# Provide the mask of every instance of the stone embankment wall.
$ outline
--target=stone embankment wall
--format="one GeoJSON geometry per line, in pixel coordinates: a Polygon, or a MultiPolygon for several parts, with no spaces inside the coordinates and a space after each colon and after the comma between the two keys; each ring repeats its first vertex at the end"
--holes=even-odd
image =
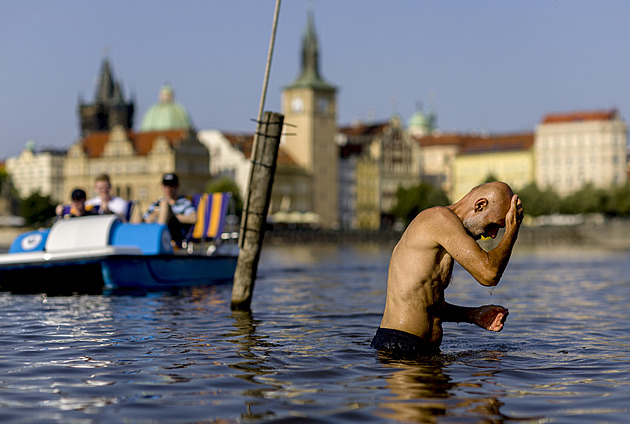
{"type": "MultiPolygon", "coordinates": [[[[614,249],[630,249],[630,219],[613,219],[598,223],[584,223],[576,225],[556,226],[522,226],[519,235],[517,247],[537,247],[566,246],[603,248],[614,249]]],[[[265,235],[265,243],[274,244],[300,244],[321,243],[346,244],[363,243],[388,245],[395,245],[402,233],[394,231],[376,231],[372,232],[350,231],[314,230],[293,230],[286,229],[267,231],[265,235]]],[[[485,249],[492,249],[500,239],[499,237],[495,240],[487,240],[480,242],[485,249]]]]}
{"type": "MultiPolygon", "coordinates": [[[[630,249],[630,219],[611,219],[596,223],[583,223],[575,225],[557,226],[522,226],[518,236],[517,247],[521,248],[552,247],[583,247],[607,249],[630,249]]],[[[480,243],[486,249],[491,249],[497,244],[499,240],[485,240],[480,243]]]]}
{"type": "MultiPolygon", "coordinates": [[[[597,248],[622,249],[630,249],[630,219],[613,219],[600,223],[585,223],[577,225],[563,226],[521,226],[517,247],[582,246],[597,248]]],[[[331,244],[362,244],[395,245],[403,233],[395,231],[344,231],[322,230],[285,230],[266,231],[264,238],[265,244],[310,244],[314,243],[331,244]]],[[[15,237],[28,229],[15,227],[0,227],[0,251],[6,251],[15,237]]],[[[485,249],[491,249],[499,240],[487,240],[480,242],[485,249]]]]}

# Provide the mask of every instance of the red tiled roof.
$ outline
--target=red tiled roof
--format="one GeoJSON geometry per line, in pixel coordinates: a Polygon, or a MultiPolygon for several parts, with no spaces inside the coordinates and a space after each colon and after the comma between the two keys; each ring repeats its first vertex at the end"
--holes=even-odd
{"type": "Polygon", "coordinates": [[[421,147],[440,146],[454,146],[459,147],[459,153],[476,153],[496,151],[517,150],[524,150],[530,148],[534,143],[534,133],[524,133],[483,136],[472,134],[447,133],[447,134],[432,135],[420,137],[414,137],[414,139],[421,147]]]}
{"type": "Polygon", "coordinates": [[[96,133],[92,133],[87,136],[80,141],[88,157],[92,158],[99,157],[103,154],[104,146],[107,142],[109,138],[109,132],[100,132],[96,133]]]}
{"type": "Polygon", "coordinates": [[[486,138],[479,138],[470,140],[461,146],[460,154],[483,153],[487,152],[525,150],[532,147],[534,140],[534,133],[523,133],[521,134],[510,134],[490,136],[486,138]]]}
{"type": "Polygon", "coordinates": [[[553,123],[561,123],[581,121],[610,120],[614,119],[618,115],[618,111],[615,108],[610,110],[580,111],[565,113],[553,113],[545,115],[542,120],[542,123],[546,124],[553,123]]]}
{"type": "Polygon", "coordinates": [[[254,134],[232,133],[221,133],[232,145],[236,149],[242,152],[246,158],[251,157],[251,150],[252,152],[254,134]]]}
{"type": "Polygon", "coordinates": [[[434,135],[430,135],[419,137],[413,137],[416,142],[422,147],[435,146],[447,146],[449,145],[460,146],[472,140],[479,139],[480,137],[476,135],[467,134],[449,133],[434,135]]]}
{"type": "MultiPolygon", "coordinates": [[[[154,141],[161,136],[165,137],[171,145],[185,137],[187,132],[186,130],[179,130],[157,131],[135,133],[129,129],[126,134],[138,155],[146,155],[152,149],[154,141]]],[[[105,144],[109,141],[110,132],[96,132],[88,135],[80,141],[89,158],[94,158],[102,156],[105,144]]]]}
{"type": "Polygon", "coordinates": [[[136,133],[135,137],[132,141],[136,150],[139,155],[146,155],[153,147],[154,141],[159,137],[165,137],[172,147],[177,142],[185,138],[187,134],[187,130],[183,129],[178,130],[156,131],[136,133]]]}
{"type": "MultiPolygon", "coordinates": [[[[254,134],[240,133],[222,133],[225,138],[231,143],[234,148],[240,150],[246,158],[250,158],[253,146],[254,134]]],[[[277,161],[278,165],[295,166],[296,163],[284,149],[280,145],[277,161]]]]}

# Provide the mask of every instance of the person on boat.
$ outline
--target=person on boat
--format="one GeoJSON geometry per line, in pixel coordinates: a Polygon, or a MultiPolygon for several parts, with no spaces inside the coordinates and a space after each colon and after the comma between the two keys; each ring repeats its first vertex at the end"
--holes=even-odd
{"type": "Polygon", "coordinates": [[[98,206],[98,214],[117,214],[122,220],[126,220],[128,209],[128,202],[124,199],[120,197],[111,195],[111,184],[109,176],[106,174],[101,174],[95,178],[95,188],[96,196],[86,201],[86,206],[98,206]]]}
{"type": "Polygon", "coordinates": [[[197,211],[191,200],[184,196],[178,195],[179,183],[179,179],[177,175],[173,173],[168,173],[163,175],[161,184],[164,195],[150,205],[143,217],[144,222],[155,222],[167,225],[171,234],[172,239],[177,245],[181,245],[188,232],[197,219],[197,211]]]}
{"type": "Polygon", "coordinates": [[[370,347],[407,356],[434,352],[438,350],[443,336],[442,322],[464,322],[474,324],[491,331],[501,331],[509,311],[502,306],[490,305],[475,307],[456,306],[446,302],[444,292],[451,280],[455,260],[483,286],[497,286],[510,258],[523,217],[522,202],[506,183],[492,182],[474,188],[455,204],[444,207],[433,207],[420,212],[408,226],[392,253],[389,265],[385,308],[381,322],[370,347]],[[482,237],[496,238],[500,228],[506,229],[496,248],[486,252],[476,242],[482,237]]]}
{"type": "Polygon", "coordinates": [[[74,189],[71,194],[71,201],[70,205],[58,205],[56,209],[57,219],[63,219],[98,214],[98,206],[86,205],[86,192],[81,189],[74,189]]]}

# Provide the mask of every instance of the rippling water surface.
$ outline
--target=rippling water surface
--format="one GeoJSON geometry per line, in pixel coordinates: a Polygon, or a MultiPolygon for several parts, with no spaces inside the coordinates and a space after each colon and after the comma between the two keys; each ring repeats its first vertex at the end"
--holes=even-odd
{"type": "Polygon", "coordinates": [[[386,274],[391,247],[291,247],[264,247],[251,314],[230,312],[231,285],[138,296],[86,296],[58,297],[0,294],[0,423],[142,423],[165,422],[188,423],[277,422],[332,423],[459,422],[548,422],[569,423],[628,422],[630,418],[630,253],[577,250],[516,251],[500,285],[492,291],[479,285],[461,269],[457,269],[446,300],[459,305],[501,304],[511,310],[504,332],[492,333],[464,324],[447,324],[440,354],[414,361],[395,361],[368,348],[384,307],[386,274]]]}

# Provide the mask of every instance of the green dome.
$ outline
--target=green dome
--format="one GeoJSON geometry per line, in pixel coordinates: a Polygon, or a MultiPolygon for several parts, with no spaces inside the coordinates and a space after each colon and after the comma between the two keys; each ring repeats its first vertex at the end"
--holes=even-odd
{"type": "Polygon", "coordinates": [[[163,86],[160,91],[159,102],[151,107],[145,114],[142,120],[141,127],[141,131],[154,131],[178,129],[187,129],[191,127],[191,122],[187,112],[184,107],[174,101],[174,96],[173,89],[169,86],[163,86]]]}
{"type": "Polygon", "coordinates": [[[425,130],[427,126],[427,119],[424,114],[420,111],[416,111],[410,118],[408,121],[408,129],[412,130],[413,129],[418,129],[425,130]]]}

